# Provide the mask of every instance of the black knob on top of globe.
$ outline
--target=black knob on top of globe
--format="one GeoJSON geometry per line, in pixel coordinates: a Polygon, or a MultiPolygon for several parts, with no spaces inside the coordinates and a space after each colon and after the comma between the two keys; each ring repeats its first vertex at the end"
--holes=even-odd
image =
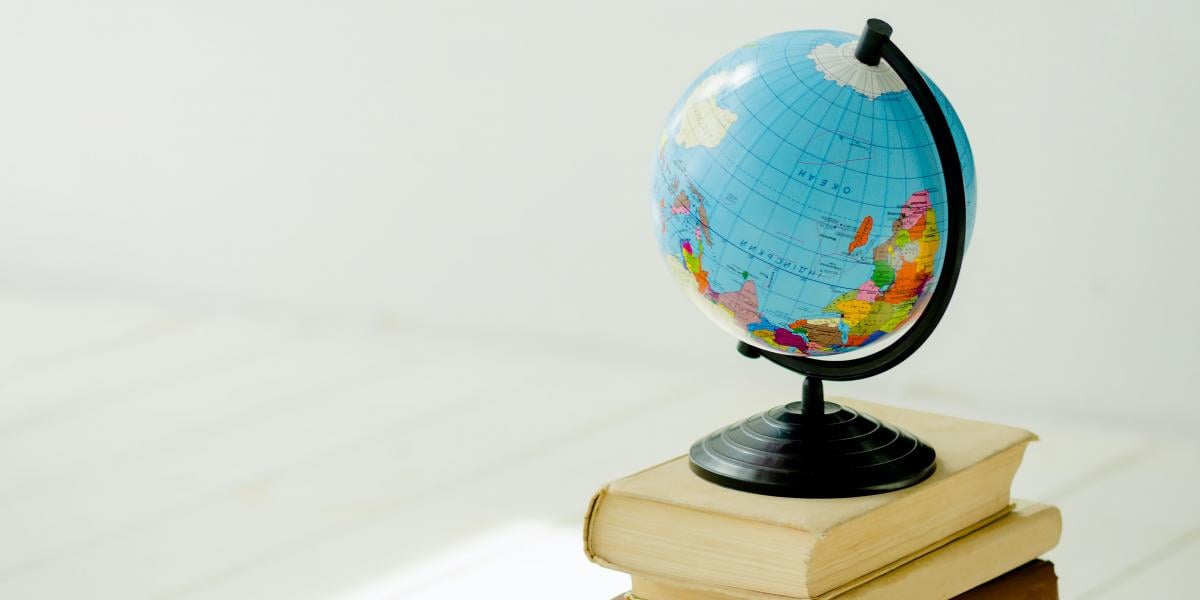
{"type": "Polygon", "coordinates": [[[879,374],[909,357],[938,326],[953,293],[975,215],[975,168],[966,134],[949,102],[891,41],[891,26],[871,18],[860,36],[832,31],[793,31],[768,37],[734,50],[703,72],[675,106],[660,142],[653,185],[657,231],[666,262],[698,306],[738,340],[742,355],[763,358],[806,376],[801,399],[724,428],[696,442],[690,452],[692,470],[706,479],[728,487],[763,494],[799,497],[846,497],[890,491],[917,484],[934,473],[935,451],[915,437],[852,409],[824,401],[822,380],[854,380],[879,374]],[[852,351],[863,355],[828,358],[852,351]]]}

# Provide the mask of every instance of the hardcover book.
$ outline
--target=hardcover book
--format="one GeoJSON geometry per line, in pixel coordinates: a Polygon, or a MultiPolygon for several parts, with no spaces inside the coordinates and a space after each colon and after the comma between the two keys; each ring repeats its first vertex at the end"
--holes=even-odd
{"type": "Polygon", "coordinates": [[[667,579],[791,598],[815,598],[864,576],[915,558],[1004,515],[1010,508],[1009,489],[1028,442],[1037,438],[1028,430],[857,401],[838,399],[840,403],[872,413],[923,438],[938,450],[937,470],[925,483],[887,494],[834,499],[783,498],[741,492],[710,483],[691,472],[683,456],[604,486],[593,498],[585,524],[585,552],[596,563],[637,576],[667,579]]]}

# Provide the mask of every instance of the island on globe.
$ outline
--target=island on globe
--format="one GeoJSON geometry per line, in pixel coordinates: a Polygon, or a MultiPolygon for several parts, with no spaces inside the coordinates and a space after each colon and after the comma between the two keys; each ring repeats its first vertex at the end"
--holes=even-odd
{"type": "MultiPolygon", "coordinates": [[[[759,349],[791,355],[827,356],[863,348],[894,334],[920,313],[936,285],[945,252],[946,196],[936,147],[916,102],[886,61],[871,67],[854,59],[857,36],[836,31],[797,31],[775,35],[737,49],[712,65],[687,89],[671,113],[655,160],[652,201],[660,247],[670,267],[698,306],[726,330],[759,349]]],[[[964,171],[968,242],[976,211],[974,166],[966,133],[952,107],[932,81],[928,82],[949,124],[964,171]]]]}

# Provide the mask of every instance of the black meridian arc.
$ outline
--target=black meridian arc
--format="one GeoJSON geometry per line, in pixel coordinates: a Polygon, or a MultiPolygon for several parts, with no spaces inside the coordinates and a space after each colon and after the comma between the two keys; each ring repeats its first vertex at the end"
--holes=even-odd
{"type": "Polygon", "coordinates": [[[890,39],[892,28],[881,19],[868,19],[854,57],[871,67],[878,65],[881,58],[889,64],[913,96],[929,127],[942,168],[948,210],[946,234],[947,247],[940,273],[933,292],[920,315],[903,334],[888,346],[866,356],[842,360],[825,360],[774,353],[740,342],[738,347],[739,353],[752,358],[761,357],[803,375],[833,381],[857,380],[885,372],[911,356],[930,336],[944,315],[956,287],[965,250],[966,208],[965,190],[961,163],[948,122],[929,86],[918,70],[890,39]]]}

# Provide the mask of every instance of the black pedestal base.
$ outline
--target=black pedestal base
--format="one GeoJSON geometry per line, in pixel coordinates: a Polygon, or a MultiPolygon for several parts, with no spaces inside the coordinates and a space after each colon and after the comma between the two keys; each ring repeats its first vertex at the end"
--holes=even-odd
{"type": "Polygon", "coordinates": [[[861,496],[893,491],[914,485],[929,477],[935,470],[935,451],[912,435],[855,410],[832,402],[794,402],[767,411],[713,433],[697,441],[690,449],[690,468],[700,477],[726,487],[764,495],[812,498],[827,498],[861,496]]]}

